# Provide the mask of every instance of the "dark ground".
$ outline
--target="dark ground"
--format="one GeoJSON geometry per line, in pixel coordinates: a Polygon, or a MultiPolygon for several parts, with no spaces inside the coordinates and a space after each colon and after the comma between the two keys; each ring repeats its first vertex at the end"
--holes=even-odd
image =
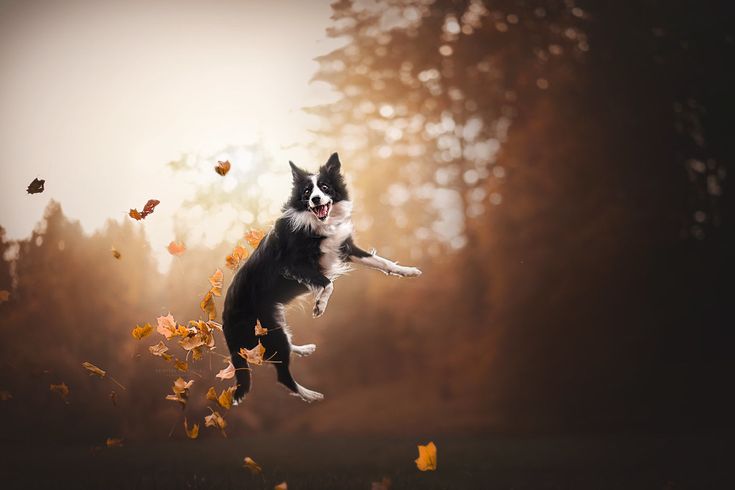
{"type": "Polygon", "coordinates": [[[438,471],[423,473],[417,470],[413,461],[417,455],[416,443],[426,444],[427,439],[302,436],[260,436],[244,439],[173,440],[165,443],[127,443],[125,447],[94,450],[88,445],[44,447],[31,444],[17,445],[1,443],[2,488],[67,488],[234,489],[270,489],[285,479],[290,489],[370,489],[371,482],[390,477],[393,490],[406,489],[683,489],[732,488],[731,448],[725,437],[703,436],[643,436],[517,437],[503,436],[434,438],[438,448],[438,471]],[[249,455],[264,468],[263,477],[251,476],[241,465],[242,458],[249,455]]]}

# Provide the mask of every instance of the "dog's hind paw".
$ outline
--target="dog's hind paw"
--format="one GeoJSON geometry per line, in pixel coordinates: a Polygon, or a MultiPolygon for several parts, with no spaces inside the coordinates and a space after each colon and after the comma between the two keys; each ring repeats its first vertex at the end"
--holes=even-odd
{"type": "Polygon", "coordinates": [[[299,356],[304,357],[308,356],[314,353],[316,349],[316,344],[306,344],[300,346],[292,345],[291,348],[292,352],[299,356]]]}
{"type": "Polygon", "coordinates": [[[324,394],[305,388],[302,386],[298,385],[297,392],[291,394],[294,396],[297,396],[307,403],[311,403],[316,401],[320,401],[324,399],[324,394]]]}
{"type": "Polygon", "coordinates": [[[240,385],[236,390],[233,395],[233,405],[235,406],[239,405],[243,403],[247,394],[245,390],[240,388],[240,385]]]}

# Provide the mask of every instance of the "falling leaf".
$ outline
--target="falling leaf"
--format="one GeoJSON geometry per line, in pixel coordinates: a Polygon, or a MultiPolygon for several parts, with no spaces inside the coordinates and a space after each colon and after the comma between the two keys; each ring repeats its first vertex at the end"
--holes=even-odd
{"type": "Polygon", "coordinates": [[[259,320],[256,320],[255,331],[255,335],[258,336],[263,336],[268,334],[268,329],[263,327],[261,325],[259,320]]]}
{"type": "Polygon", "coordinates": [[[162,357],[167,361],[171,359],[170,355],[165,353],[168,351],[168,347],[163,343],[165,342],[161,341],[159,343],[148,348],[151,353],[155,356],[162,357]]]}
{"type": "Polygon", "coordinates": [[[45,180],[43,179],[34,178],[34,180],[28,185],[27,189],[27,193],[30,194],[43,193],[44,189],[45,180]]]}
{"type": "Polygon", "coordinates": [[[183,360],[175,359],[174,363],[174,367],[178,370],[183,372],[187,372],[188,370],[188,364],[187,362],[183,360]]]}
{"type": "Polygon", "coordinates": [[[13,398],[13,397],[11,393],[5,390],[0,390],[0,401],[7,401],[13,398]]]}
{"type": "Polygon", "coordinates": [[[180,256],[187,250],[183,242],[179,242],[171,241],[167,247],[169,253],[174,256],[180,256]]]}
{"type": "Polygon", "coordinates": [[[157,332],[164,336],[168,340],[177,335],[178,335],[176,323],[173,317],[170,312],[167,316],[161,316],[157,318],[157,332]]]}
{"type": "Polygon", "coordinates": [[[10,292],[6,290],[0,290],[0,303],[1,303],[9,301],[10,296],[10,292]]]}
{"type": "Polygon", "coordinates": [[[437,448],[433,442],[429,442],[426,446],[418,445],[419,457],[415,461],[417,468],[421,471],[433,471],[437,469],[437,448]]]}
{"type": "Polygon", "coordinates": [[[256,365],[262,365],[264,362],[263,356],[265,352],[264,346],[258,340],[258,344],[252,349],[241,348],[238,354],[248,362],[248,363],[256,365]]]}
{"type": "Polygon", "coordinates": [[[210,283],[212,287],[210,291],[213,295],[220,297],[223,285],[223,272],[218,268],[214,274],[208,278],[210,283]]]}
{"type": "Polygon", "coordinates": [[[276,485],[274,488],[274,490],[286,490],[288,489],[287,482],[285,482],[285,481],[281,483],[276,485]]]}
{"type": "Polygon", "coordinates": [[[107,438],[106,442],[106,446],[109,448],[116,447],[122,447],[123,445],[123,439],[119,438],[107,438]]]}
{"type": "Polygon", "coordinates": [[[245,234],[245,239],[252,248],[256,248],[265,236],[265,231],[252,229],[245,234]]]}
{"type": "Polygon", "coordinates": [[[232,408],[233,402],[233,393],[236,389],[236,385],[227,389],[223,390],[217,399],[218,404],[222,407],[228,410],[232,408]]]}
{"type": "Polygon", "coordinates": [[[253,459],[249,457],[245,457],[243,462],[243,466],[249,470],[252,474],[257,475],[261,474],[262,472],[262,467],[256,463],[253,459]]]}
{"type": "Polygon", "coordinates": [[[217,401],[217,395],[216,391],[214,387],[210,387],[207,392],[206,394],[206,398],[209,400],[213,401],[217,401]]]}
{"type": "Polygon", "coordinates": [[[216,317],[216,310],[212,292],[210,289],[200,303],[200,307],[208,316],[208,320],[214,320],[216,317]]]}
{"type": "Polygon", "coordinates": [[[197,439],[197,438],[199,434],[199,425],[194,423],[190,430],[187,421],[186,417],[184,420],[184,426],[186,434],[190,439],[197,439]]]}
{"type": "Polygon", "coordinates": [[[138,325],[132,330],[131,334],[135,339],[140,340],[149,335],[153,331],[153,327],[149,324],[151,323],[147,323],[142,326],[138,325]]]}
{"type": "Polygon", "coordinates": [[[205,427],[215,427],[220,429],[223,435],[223,436],[227,437],[224,429],[226,428],[227,424],[223,417],[219,413],[215,411],[210,408],[210,411],[213,411],[211,415],[205,417],[205,427]]]}
{"type": "Polygon", "coordinates": [[[234,366],[231,362],[228,362],[228,366],[225,368],[219,371],[216,375],[216,377],[221,379],[222,380],[231,379],[235,376],[236,370],[234,366]]]}
{"type": "Polygon", "coordinates": [[[63,382],[59,384],[50,384],[50,391],[56,393],[65,401],[66,401],[70,391],[67,385],[63,382]]]}
{"type": "Polygon", "coordinates": [[[194,348],[191,351],[192,359],[196,361],[201,360],[203,357],[202,350],[202,346],[194,348]]]}
{"type": "Polygon", "coordinates": [[[164,398],[167,400],[175,401],[182,404],[182,407],[185,407],[188,400],[189,394],[189,390],[194,381],[195,380],[191,380],[187,382],[180,377],[174,382],[172,389],[174,395],[168,395],[164,398]]]}
{"type": "Polygon", "coordinates": [[[154,199],[150,199],[146,203],[142,212],[137,211],[137,209],[130,209],[129,214],[130,217],[137,220],[141,220],[153,212],[155,207],[161,202],[154,199]]]}
{"type": "Polygon", "coordinates": [[[117,393],[113,390],[110,394],[109,396],[113,406],[117,406],[117,401],[118,397],[117,393]]]}
{"type": "Polygon", "coordinates": [[[383,477],[381,481],[379,482],[372,482],[371,486],[371,490],[390,490],[392,482],[391,481],[388,477],[383,477]]]}
{"type": "Polygon", "coordinates": [[[83,362],[82,366],[93,374],[97,375],[101,377],[105,377],[107,373],[103,370],[96,366],[88,362],[83,362]]]}
{"type": "Polygon", "coordinates": [[[232,254],[226,257],[226,266],[233,271],[238,269],[240,265],[242,260],[247,256],[247,251],[243,246],[237,245],[233,250],[232,254]]]}
{"type": "Polygon", "coordinates": [[[114,247],[112,247],[111,250],[112,254],[115,259],[121,259],[121,253],[114,247]]]}
{"type": "Polygon", "coordinates": [[[229,161],[228,160],[226,161],[218,161],[217,165],[214,168],[214,169],[218,175],[224,176],[230,171],[231,165],[229,161]]]}

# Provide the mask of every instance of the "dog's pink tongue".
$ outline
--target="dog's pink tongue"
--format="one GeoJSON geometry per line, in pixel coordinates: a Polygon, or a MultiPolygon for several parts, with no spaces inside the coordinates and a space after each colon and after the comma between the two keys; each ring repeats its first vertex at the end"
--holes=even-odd
{"type": "Polygon", "coordinates": [[[321,218],[326,217],[327,213],[327,206],[325,205],[323,205],[317,208],[317,216],[321,218]]]}

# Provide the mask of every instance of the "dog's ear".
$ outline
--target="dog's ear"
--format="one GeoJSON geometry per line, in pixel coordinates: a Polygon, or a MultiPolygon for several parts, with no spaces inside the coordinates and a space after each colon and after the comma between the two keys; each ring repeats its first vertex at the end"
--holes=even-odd
{"type": "Polygon", "coordinates": [[[324,166],[327,173],[337,175],[340,173],[341,167],[341,163],[338,155],[335,151],[330,157],[324,166]]]}
{"type": "Polygon", "coordinates": [[[294,182],[296,182],[304,179],[308,176],[308,172],[298,167],[291,161],[289,161],[289,165],[290,165],[294,182]]]}

